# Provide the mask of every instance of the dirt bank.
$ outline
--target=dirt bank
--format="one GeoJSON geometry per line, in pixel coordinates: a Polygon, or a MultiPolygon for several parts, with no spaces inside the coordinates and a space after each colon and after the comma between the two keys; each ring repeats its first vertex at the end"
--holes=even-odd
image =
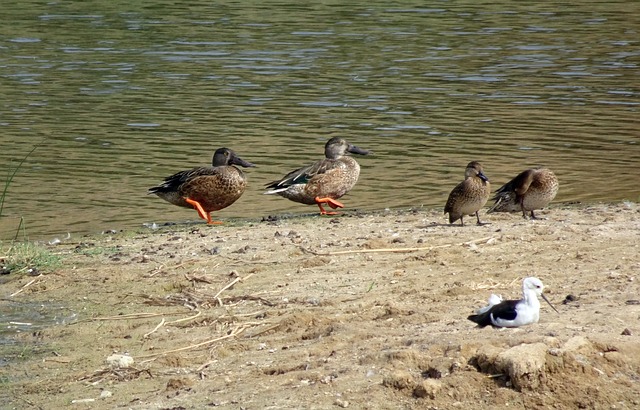
{"type": "MultiPolygon", "coordinates": [[[[440,209],[367,214],[348,213],[337,218],[306,217],[209,226],[204,225],[176,226],[143,233],[121,233],[57,247],[65,256],[62,269],[39,277],[11,300],[66,305],[78,313],[77,322],[17,335],[19,345],[2,347],[10,361],[0,368],[3,408],[81,408],[186,409],[217,408],[239,409],[328,408],[410,409],[581,408],[631,409],[640,407],[640,249],[640,208],[636,203],[556,206],[538,214],[545,220],[528,221],[513,213],[483,216],[490,226],[447,226],[440,209]],[[522,277],[539,276],[560,315],[543,303],[540,323],[517,329],[478,328],[465,318],[496,292],[510,298],[519,296],[522,277]],[[114,353],[130,356],[134,362],[121,369],[105,360],[114,353]]],[[[26,276],[2,285],[5,298],[35,278],[26,276]]]]}

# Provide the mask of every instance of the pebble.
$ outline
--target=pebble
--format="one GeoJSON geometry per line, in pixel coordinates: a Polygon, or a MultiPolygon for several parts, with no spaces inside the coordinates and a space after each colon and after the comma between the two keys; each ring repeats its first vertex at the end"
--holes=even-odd
{"type": "Polygon", "coordinates": [[[336,399],[335,401],[335,405],[343,408],[347,408],[349,406],[349,402],[345,400],[340,399],[336,399]]]}
{"type": "Polygon", "coordinates": [[[114,369],[121,368],[129,368],[134,364],[134,360],[131,356],[119,354],[114,354],[108,357],[107,357],[106,361],[107,365],[114,369]]]}

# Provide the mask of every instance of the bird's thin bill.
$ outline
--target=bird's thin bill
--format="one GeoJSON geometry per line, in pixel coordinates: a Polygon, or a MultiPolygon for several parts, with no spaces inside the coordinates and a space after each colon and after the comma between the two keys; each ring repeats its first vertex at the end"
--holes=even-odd
{"type": "Polygon", "coordinates": [[[232,159],[232,163],[236,165],[239,165],[245,167],[256,167],[256,165],[247,161],[242,159],[242,158],[236,156],[232,159]]]}
{"type": "Polygon", "coordinates": [[[542,295],[541,293],[542,298],[550,305],[548,306],[551,306],[554,311],[559,314],[559,312],[557,310],[550,302],[543,293],[542,295]]]}
{"type": "Polygon", "coordinates": [[[347,150],[348,152],[361,155],[367,155],[372,154],[372,151],[360,148],[351,144],[347,150]]]}

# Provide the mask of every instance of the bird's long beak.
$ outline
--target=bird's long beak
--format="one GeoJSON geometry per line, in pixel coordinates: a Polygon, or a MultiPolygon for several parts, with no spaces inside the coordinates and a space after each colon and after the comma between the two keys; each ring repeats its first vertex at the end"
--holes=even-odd
{"type": "Polygon", "coordinates": [[[372,154],[372,151],[364,149],[361,148],[353,145],[349,145],[349,146],[347,149],[348,152],[361,155],[365,155],[372,154]]]}
{"type": "Polygon", "coordinates": [[[550,305],[548,306],[551,306],[554,311],[559,314],[559,312],[557,310],[550,302],[542,292],[541,294],[542,298],[550,305]]]}
{"type": "Polygon", "coordinates": [[[256,167],[256,165],[247,161],[246,161],[239,157],[235,156],[231,159],[231,164],[240,165],[238,166],[247,167],[256,167]]]}

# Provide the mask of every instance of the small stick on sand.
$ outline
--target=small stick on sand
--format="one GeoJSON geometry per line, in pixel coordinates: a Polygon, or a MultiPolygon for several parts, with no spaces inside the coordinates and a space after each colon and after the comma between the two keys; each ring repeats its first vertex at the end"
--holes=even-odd
{"type": "Polygon", "coordinates": [[[219,303],[223,304],[221,302],[218,298],[221,293],[226,290],[230,288],[240,281],[243,281],[249,278],[255,274],[251,273],[243,278],[241,277],[237,277],[231,282],[218,291],[213,297],[214,299],[218,299],[219,303]]]}
{"type": "Polygon", "coordinates": [[[278,328],[283,324],[279,323],[274,325],[273,325],[259,331],[250,335],[246,335],[245,337],[250,338],[252,338],[263,334],[276,329],[278,328]]]}
{"type": "Polygon", "coordinates": [[[196,369],[196,372],[201,372],[207,367],[218,362],[218,359],[214,359],[216,360],[212,360],[203,364],[196,369]]]}
{"type": "Polygon", "coordinates": [[[84,322],[89,321],[101,321],[116,320],[139,319],[143,319],[156,317],[161,316],[165,316],[182,315],[186,312],[180,312],[158,313],[150,313],[143,312],[137,313],[123,315],[104,317],[100,317],[90,318],[71,323],[72,324],[84,322]]]}
{"type": "Polygon", "coordinates": [[[189,317],[175,320],[170,322],[166,322],[167,325],[174,324],[187,321],[192,320],[200,316],[202,313],[201,311],[197,311],[197,314],[189,317]]]}
{"type": "MultiPolygon", "coordinates": [[[[152,277],[161,272],[166,268],[169,269],[177,269],[182,267],[186,265],[195,263],[199,261],[199,259],[190,259],[173,266],[167,266],[163,264],[161,264],[158,266],[154,268],[149,271],[149,277],[152,277]]],[[[214,268],[218,266],[220,264],[215,264],[214,268]]]]}
{"type": "Polygon", "coordinates": [[[459,245],[468,245],[480,242],[487,241],[494,237],[486,237],[478,239],[454,244],[447,244],[423,247],[403,248],[390,248],[368,249],[363,249],[340,251],[323,253],[317,252],[301,247],[299,248],[305,252],[313,254],[317,256],[329,256],[360,253],[382,253],[386,252],[399,253],[406,253],[424,250],[429,250],[449,247],[459,245]]]}
{"type": "Polygon", "coordinates": [[[139,356],[138,358],[150,358],[183,351],[196,349],[205,346],[212,344],[219,341],[235,337],[244,331],[251,326],[243,325],[236,326],[229,334],[205,341],[200,343],[166,351],[152,354],[148,355],[139,356]]]}
{"type": "Polygon", "coordinates": [[[143,335],[143,339],[147,339],[151,334],[155,332],[166,323],[165,319],[163,317],[161,321],[152,331],[151,331],[143,335]]]}
{"type": "Polygon", "coordinates": [[[11,294],[10,297],[16,296],[17,295],[23,291],[29,286],[39,279],[36,278],[34,279],[33,279],[29,282],[23,286],[17,291],[11,294]]]}

